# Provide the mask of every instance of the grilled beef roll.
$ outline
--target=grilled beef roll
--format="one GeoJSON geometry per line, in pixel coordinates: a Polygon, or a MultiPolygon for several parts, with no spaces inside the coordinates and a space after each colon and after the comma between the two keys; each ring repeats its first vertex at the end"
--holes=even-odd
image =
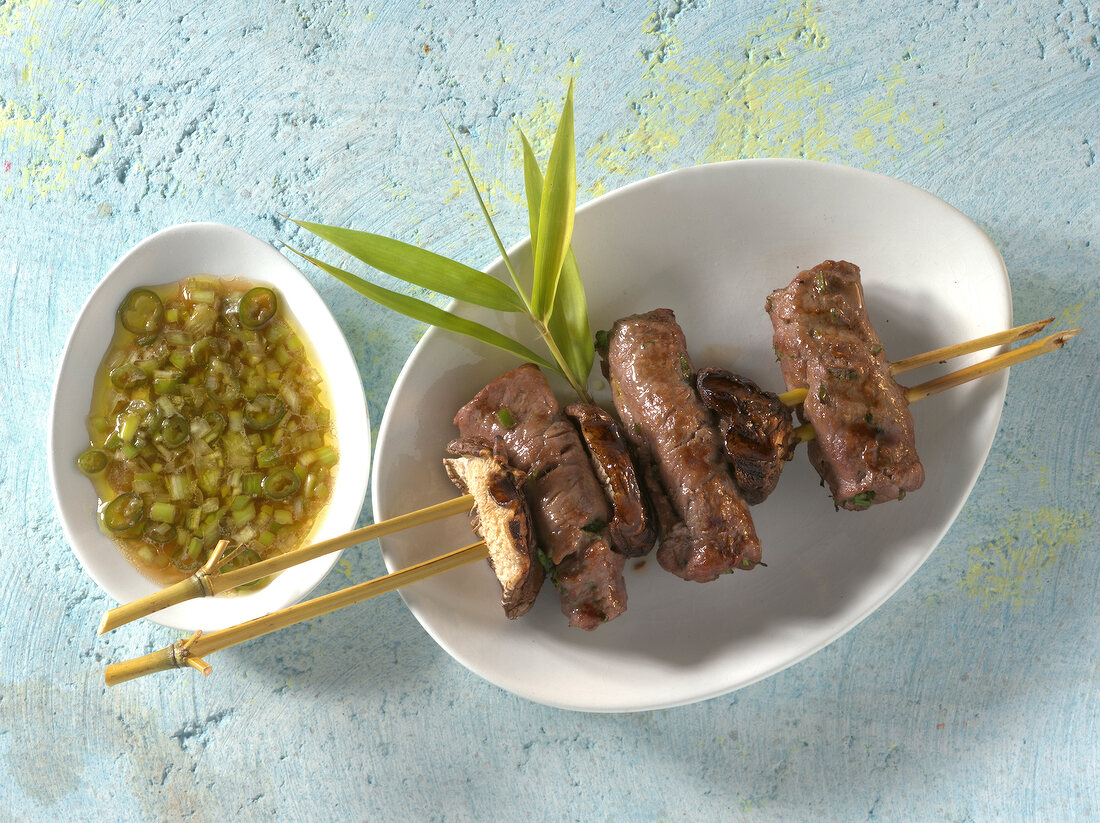
{"type": "Polygon", "coordinates": [[[696,395],[693,369],[683,334],[671,310],[660,309],[616,321],[607,339],[607,368],[616,409],[642,465],[643,479],[654,501],[661,524],[663,538],[656,557],[663,568],[687,580],[706,582],[735,569],[751,569],[760,561],[761,549],[748,508],[734,483],[723,458],[721,438],[709,412],[696,395]]]}
{"type": "Polygon", "coordinates": [[[619,615],[626,607],[626,593],[622,573],[625,558],[612,550],[605,533],[612,512],[573,425],[561,417],[560,408],[543,374],[534,366],[527,363],[493,380],[455,415],[454,422],[463,438],[477,438],[491,443],[500,438],[509,464],[528,475],[524,491],[534,520],[537,537],[545,555],[549,573],[562,594],[562,608],[571,625],[590,630],[619,615]]]}
{"type": "Polygon", "coordinates": [[[865,308],[859,268],[849,262],[829,260],[799,274],[786,288],[774,291],[765,303],[774,329],[773,342],[787,388],[804,386],[809,390],[800,414],[813,425],[817,437],[808,443],[809,459],[830,489],[836,505],[853,511],[898,498],[921,487],[925,473],[916,451],[914,426],[904,389],[894,381],[883,349],[865,308]]]}

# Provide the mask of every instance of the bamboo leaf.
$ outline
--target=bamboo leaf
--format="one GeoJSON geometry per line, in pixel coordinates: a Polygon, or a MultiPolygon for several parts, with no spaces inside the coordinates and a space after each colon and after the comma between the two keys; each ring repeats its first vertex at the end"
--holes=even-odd
{"type": "Polygon", "coordinates": [[[539,221],[543,184],[543,176],[532,148],[524,132],[519,128],[519,133],[522,145],[523,154],[525,193],[528,212],[531,249],[533,258],[538,235],[539,221]]]}
{"type": "Polygon", "coordinates": [[[589,322],[586,297],[576,257],[570,247],[562,266],[555,301],[548,325],[551,334],[557,340],[568,365],[582,386],[586,383],[594,361],[594,342],[589,322]]]}
{"type": "Polygon", "coordinates": [[[458,316],[416,298],[386,289],[364,280],[353,274],[321,261],[287,246],[292,251],[363,295],[385,307],[416,320],[467,336],[508,352],[524,360],[559,373],[561,370],[520,343],[484,325],[458,316]]]}
{"type": "Polygon", "coordinates": [[[535,247],[534,269],[531,305],[536,316],[545,322],[551,314],[562,265],[569,247],[573,228],[576,197],[575,157],[573,115],[573,84],[571,80],[547,167],[539,210],[540,219],[535,247]]]}
{"type": "Polygon", "coordinates": [[[525,310],[523,301],[508,284],[480,271],[437,254],[394,239],[367,232],[295,220],[298,225],[367,264],[401,280],[473,304],[494,310],[512,312],[525,310]]]}
{"type": "MultiPolygon", "coordinates": [[[[586,382],[594,359],[594,346],[588,317],[586,297],[574,251],[569,248],[562,266],[553,308],[548,323],[549,332],[557,342],[568,367],[582,385],[586,382]]],[[[520,129],[520,136],[523,148],[525,188],[532,242],[538,234],[540,220],[539,215],[543,185],[543,176],[526,135],[520,129]]]]}
{"type": "Polygon", "coordinates": [[[487,207],[482,197],[473,174],[455,134],[449,123],[443,120],[451,136],[472,188],[507,269],[513,281],[515,288],[523,302],[523,308],[530,313],[530,307],[516,271],[496,229],[487,207]]]}

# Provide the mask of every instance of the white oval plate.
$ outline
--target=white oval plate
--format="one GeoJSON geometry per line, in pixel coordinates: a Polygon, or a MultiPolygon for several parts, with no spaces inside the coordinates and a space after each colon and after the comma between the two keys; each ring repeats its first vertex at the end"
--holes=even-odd
{"type": "MultiPolygon", "coordinates": [[[[52,402],[48,432],[49,468],[55,499],[65,536],[86,572],[114,599],[122,604],[155,591],[157,586],[132,567],[112,541],[99,530],[96,513],[97,499],[91,484],[75,467],[74,460],[87,446],[86,420],[90,407],[94,377],[113,334],[117,307],[130,288],[167,283],[198,274],[241,277],[274,285],[318,354],[331,391],[338,447],[342,457],[330,507],[311,537],[314,542],[353,530],[360,513],[369,478],[370,432],[364,393],[355,361],[333,316],[307,279],[272,246],[239,229],[217,223],[190,223],[167,228],[148,237],[124,255],[97,286],[80,313],[63,352],[52,402]]],[[[293,604],[310,592],[338,560],[337,553],[301,565],[291,573],[279,575],[266,587],[244,595],[201,599],[182,603],[150,616],[158,624],[182,630],[217,630],[293,604]]]]}
{"type": "MultiPolygon", "coordinates": [[[[689,703],[726,693],[779,671],[829,644],[876,609],[913,574],[945,534],[975,483],[995,434],[1007,382],[1005,372],[913,405],[918,445],[929,480],[902,503],[877,506],[865,512],[837,512],[803,454],[789,464],[774,495],[752,511],[768,566],[700,586],[664,573],[651,554],[641,570],[627,562],[628,609],[623,616],[591,633],[568,628],[552,586],[546,585],[531,613],[509,622],[499,606],[500,588],[486,564],[475,564],[401,590],[408,607],[436,641],[468,669],[511,692],[550,706],[593,711],[644,710],[689,703]]],[[[764,307],[766,294],[824,259],[846,259],[861,266],[869,311],[889,355],[899,358],[1011,326],[1010,286],[999,253],[983,232],[964,215],[926,192],[877,174],[807,161],[749,160],[682,169],[628,186],[579,208],[573,244],[588,288],[592,329],[606,328],[621,316],[658,307],[674,308],[696,366],[727,366],[778,392],[782,387],[764,307]]],[[[382,519],[456,495],[441,466],[455,411],[491,379],[517,364],[509,356],[433,328],[419,343],[397,382],[380,429],[373,483],[374,515],[382,519]]],[[[465,518],[458,517],[381,541],[388,568],[395,570],[473,541],[465,518]]],[[[909,385],[982,358],[986,353],[909,376],[909,385]]],[[[523,328],[476,311],[472,315],[506,331],[523,328]]],[[[524,244],[512,259],[530,259],[524,244]]],[[[500,261],[488,269],[501,276],[500,261]]]]}

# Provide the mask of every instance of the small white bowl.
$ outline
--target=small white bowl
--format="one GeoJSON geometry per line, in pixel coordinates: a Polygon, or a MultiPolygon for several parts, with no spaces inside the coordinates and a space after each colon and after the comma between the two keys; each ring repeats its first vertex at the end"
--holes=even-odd
{"type": "MultiPolygon", "coordinates": [[[[111,598],[122,604],[153,592],[158,586],[138,572],[97,525],[97,497],[90,481],[75,467],[75,458],[88,446],[86,419],[89,414],[94,377],[114,333],[117,306],[133,287],[169,283],[197,274],[241,277],[275,286],[316,351],[330,388],[340,461],[331,504],[310,538],[313,543],[354,529],[368,486],[371,443],[366,404],[360,376],[345,338],[322,299],[301,272],[272,246],[239,229],[217,223],[190,223],[167,228],[146,238],[121,258],[92,293],[78,317],[63,352],[52,401],[47,439],[51,484],[64,533],[83,568],[111,598]]],[[[183,631],[220,629],[286,607],[306,596],[338,561],[338,552],[284,572],[262,589],[247,594],[190,600],[149,616],[152,621],[183,631]]]]}

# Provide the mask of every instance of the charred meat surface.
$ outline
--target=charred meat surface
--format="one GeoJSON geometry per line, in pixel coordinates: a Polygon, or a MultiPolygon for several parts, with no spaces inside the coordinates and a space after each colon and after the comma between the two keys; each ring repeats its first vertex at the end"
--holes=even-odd
{"type": "Polygon", "coordinates": [[[444,459],[445,470],[452,481],[462,492],[473,495],[475,503],[470,515],[473,530],[483,538],[490,553],[489,562],[502,587],[502,605],[508,619],[515,619],[526,613],[533,605],[544,579],[544,570],[537,556],[537,547],[526,500],[521,490],[526,478],[522,472],[511,467],[506,462],[502,442],[494,452],[484,440],[458,439],[449,444],[448,451],[457,457],[444,459]]]}
{"type": "MultiPolygon", "coordinates": [[[[611,548],[604,533],[612,512],[573,425],[562,418],[559,406],[542,372],[528,363],[510,371],[492,381],[456,414],[454,422],[463,438],[477,438],[490,442],[501,439],[509,464],[527,474],[524,490],[534,522],[536,534],[550,565],[555,568],[571,558],[572,567],[590,563],[595,577],[603,573],[605,568],[619,568],[613,576],[617,594],[614,599],[626,606],[625,584],[621,577],[622,559],[611,548]]],[[[609,620],[620,612],[594,602],[607,599],[598,584],[590,590],[591,606],[589,610],[563,598],[562,607],[572,625],[590,629],[600,624],[587,619],[588,612],[602,612],[609,620]]]]}
{"type": "Polygon", "coordinates": [[[643,478],[651,492],[660,517],[663,537],[657,556],[663,568],[685,579],[706,582],[735,569],[751,569],[760,561],[761,549],[747,505],[738,491],[724,462],[721,438],[709,412],[696,396],[693,370],[683,334],[671,310],[661,309],[617,320],[608,338],[607,365],[615,406],[643,467],[643,478]]]}
{"type": "Polygon", "coordinates": [[[924,471],[916,452],[914,426],[904,390],[893,379],[881,343],[869,319],[864,302],[859,267],[845,261],[827,261],[801,273],[785,288],[772,292],[765,303],[774,329],[773,342],[787,388],[805,386],[809,390],[801,412],[814,428],[817,437],[808,443],[809,459],[829,487],[837,505],[854,511],[901,497],[923,485],[924,471]]]}
{"type": "Polygon", "coordinates": [[[719,368],[703,368],[696,375],[696,386],[702,403],[716,413],[727,459],[733,472],[734,479],[746,502],[753,505],[763,502],[775,489],[786,461],[792,459],[797,441],[793,436],[792,413],[774,393],[763,390],[752,380],[719,368]]]}
{"type": "Polygon", "coordinates": [[[593,470],[603,486],[612,508],[612,516],[607,528],[612,547],[619,553],[629,557],[643,556],[651,550],[656,540],[655,515],[637,476],[630,448],[613,417],[601,407],[592,404],[574,403],[566,407],[565,414],[575,422],[591,459],[593,470]]]}

